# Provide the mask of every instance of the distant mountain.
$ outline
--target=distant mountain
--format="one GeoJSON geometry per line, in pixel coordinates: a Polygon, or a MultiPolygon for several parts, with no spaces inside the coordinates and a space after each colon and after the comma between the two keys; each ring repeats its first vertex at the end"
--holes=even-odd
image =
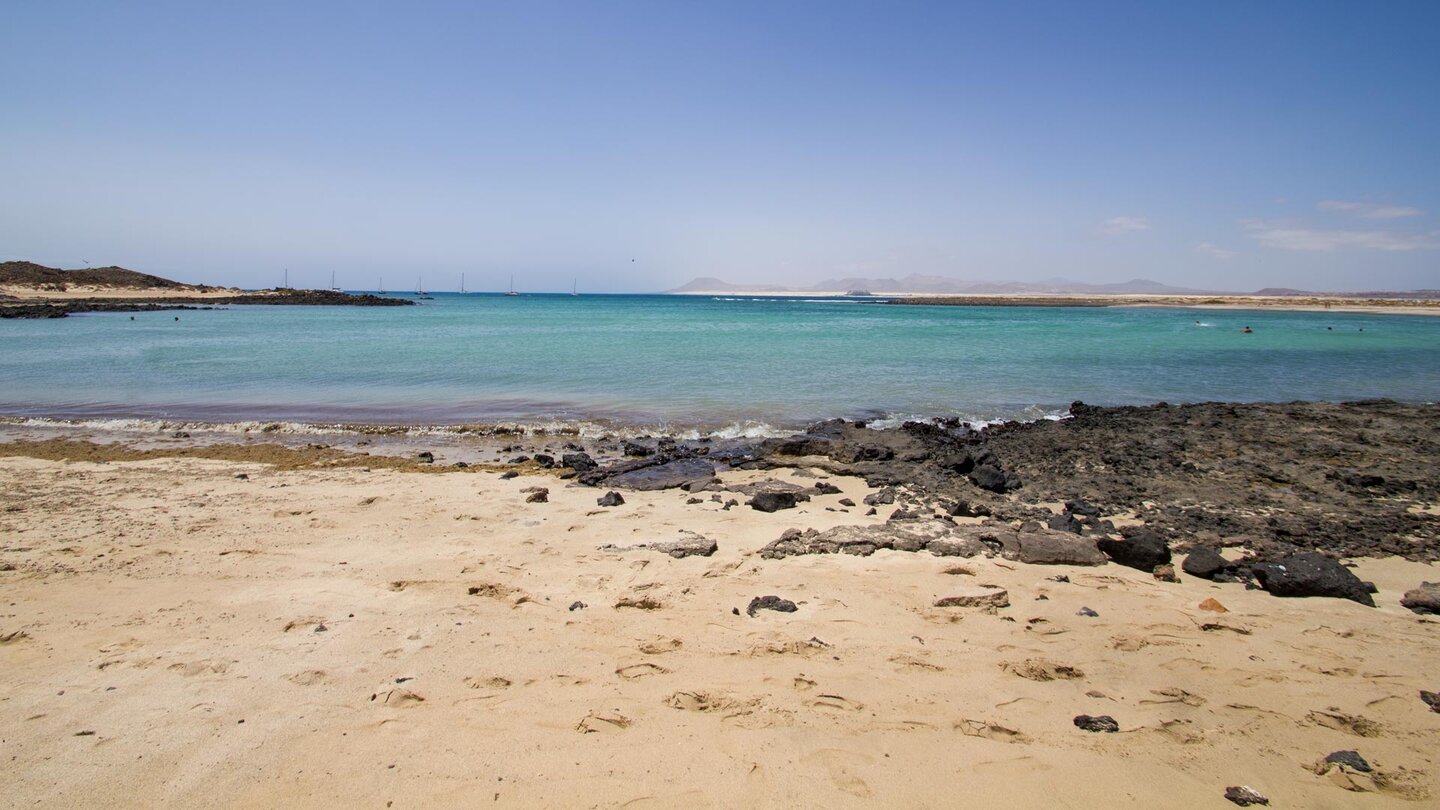
{"type": "Polygon", "coordinates": [[[990,282],[968,281],[933,275],[912,274],[901,279],[852,277],[825,280],[808,287],[786,287],[774,285],[750,285],[729,283],[713,277],[698,278],[667,293],[756,291],[761,292],[842,292],[852,290],[867,290],[877,294],[894,293],[925,294],[1044,294],[1179,295],[1218,294],[1211,291],[1183,288],[1143,279],[1117,283],[1093,284],[1056,278],[1033,282],[990,282]]]}
{"type": "Polygon", "coordinates": [[[190,289],[191,285],[114,266],[68,270],[53,268],[27,261],[0,262],[0,285],[8,285],[62,289],[68,286],[84,286],[132,289],[190,289]]]}
{"type": "Polygon", "coordinates": [[[749,285],[728,283],[713,277],[700,277],[680,287],[665,292],[669,294],[675,294],[691,292],[729,292],[748,291],[781,292],[792,291],[788,288],[774,285],[753,284],[749,285]]]}

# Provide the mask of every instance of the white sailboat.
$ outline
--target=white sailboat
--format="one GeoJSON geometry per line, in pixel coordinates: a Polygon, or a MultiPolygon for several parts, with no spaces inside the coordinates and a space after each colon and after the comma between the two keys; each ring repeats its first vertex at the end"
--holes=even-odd
{"type": "Polygon", "coordinates": [[[466,293],[464,277],[464,273],[462,273],[460,279],[460,284],[459,291],[462,295],[466,293]]]}
{"type": "Polygon", "coordinates": [[[519,293],[514,290],[513,274],[510,278],[510,287],[508,291],[505,295],[508,296],[519,296],[519,293]]]}
{"type": "Polygon", "coordinates": [[[572,281],[572,297],[578,297],[578,279],[572,281]]]}
{"type": "Polygon", "coordinates": [[[335,271],[332,271],[332,275],[330,291],[334,292],[342,292],[336,285],[335,271]]]}
{"type": "Polygon", "coordinates": [[[423,277],[417,277],[417,282],[415,294],[417,296],[422,296],[426,295],[426,294],[423,288],[423,277]]]}
{"type": "Polygon", "coordinates": [[[379,279],[379,285],[378,294],[384,294],[385,292],[383,281],[383,275],[379,279]]]}

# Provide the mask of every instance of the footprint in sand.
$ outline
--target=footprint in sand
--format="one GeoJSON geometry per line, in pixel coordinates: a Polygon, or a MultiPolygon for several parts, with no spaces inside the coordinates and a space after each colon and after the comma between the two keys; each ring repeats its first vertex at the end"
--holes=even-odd
{"type": "Polygon", "coordinates": [[[485,678],[474,676],[470,676],[463,679],[463,683],[469,688],[474,689],[502,689],[510,687],[513,682],[503,677],[491,677],[485,678]]]}
{"type": "Polygon", "coordinates": [[[639,645],[639,651],[648,655],[657,655],[675,651],[682,647],[682,641],[677,638],[658,637],[650,641],[645,642],[639,645]]]}
{"type": "Polygon", "coordinates": [[[945,668],[914,656],[903,654],[892,656],[887,660],[897,665],[900,671],[911,670],[916,670],[938,672],[943,672],[945,668]]]}
{"type": "Polygon", "coordinates": [[[988,721],[967,719],[962,718],[954,724],[953,728],[967,736],[976,737],[1004,743],[1028,744],[1032,741],[1028,736],[1017,730],[988,721]]]}
{"type": "Polygon", "coordinates": [[[815,688],[818,682],[802,676],[795,676],[792,681],[794,688],[798,691],[809,691],[815,688]]]}
{"type": "Polygon", "coordinates": [[[839,749],[820,749],[802,758],[802,764],[824,769],[834,787],[844,793],[861,798],[871,798],[873,792],[866,781],[858,775],[858,771],[873,764],[873,758],[861,753],[839,749]]]}
{"type": "Polygon", "coordinates": [[[284,676],[286,680],[301,686],[311,686],[326,683],[329,679],[328,673],[323,670],[315,669],[310,669],[284,676]]]}
{"type": "Polygon", "coordinates": [[[821,694],[809,703],[811,708],[847,712],[857,712],[863,710],[863,704],[838,695],[826,694],[821,694]]]}
{"type": "Polygon", "coordinates": [[[614,732],[628,728],[633,724],[632,720],[617,713],[598,713],[591,711],[577,725],[575,729],[581,733],[614,732]]]}
{"type": "Polygon", "coordinates": [[[1083,678],[1085,673],[1078,668],[1041,658],[1033,658],[1018,662],[1008,662],[1001,664],[1002,670],[1009,672],[1020,677],[1037,682],[1047,682],[1057,680],[1073,680],[1083,678]]]}
{"type": "Polygon", "coordinates": [[[645,662],[629,665],[619,668],[614,672],[620,676],[627,679],[634,679],[657,674],[669,674],[671,670],[653,663],[645,662]]]}
{"type": "Polygon", "coordinates": [[[1382,735],[1384,729],[1382,725],[1370,719],[1345,713],[1334,707],[1330,707],[1327,711],[1312,711],[1305,717],[1309,723],[1363,737],[1377,737],[1382,735]]]}
{"type": "Polygon", "coordinates": [[[372,694],[370,701],[391,708],[412,708],[422,703],[426,700],[423,696],[406,689],[392,689],[372,694]]]}
{"type": "Polygon", "coordinates": [[[223,674],[227,672],[231,662],[217,659],[212,659],[193,662],[172,664],[167,669],[186,677],[192,677],[210,674],[223,674]]]}

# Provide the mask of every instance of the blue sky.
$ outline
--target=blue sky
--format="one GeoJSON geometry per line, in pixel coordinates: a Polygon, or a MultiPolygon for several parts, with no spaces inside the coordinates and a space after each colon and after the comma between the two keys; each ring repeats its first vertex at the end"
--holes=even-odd
{"type": "Polygon", "coordinates": [[[0,24],[0,256],[69,266],[109,262],[196,282],[273,286],[287,267],[294,285],[363,287],[407,285],[423,273],[428,287],[503,288],[512,272],[525,289],[659,290],[705,274],[736,281],[806,284],[830,277],[935,274],[978,280],[1153,280],[1222,290],[1286,285],[1313,289],[1440,288],[1440,2],[1003,3],[805,2],[110,3],[16,0],[0,24]]]}

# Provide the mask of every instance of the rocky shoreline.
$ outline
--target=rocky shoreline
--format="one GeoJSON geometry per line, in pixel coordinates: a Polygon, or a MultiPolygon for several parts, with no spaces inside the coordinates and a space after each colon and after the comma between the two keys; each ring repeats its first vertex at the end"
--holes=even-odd
{"type": "Polygon", "coordinates": [[[414,305],[414,301],[402,298],[391,298],[367,294],[354,294],[324,290],[289,290],[285,291],[233,295],[222,297],[178,294],[161,298],[110,298],[47,300],[0,299],[0,319],[40,319],[61,318],[80,313],[170,311],[222,308],[226,305],[293,305],[316,306],[401,306],[414,305]]]}

